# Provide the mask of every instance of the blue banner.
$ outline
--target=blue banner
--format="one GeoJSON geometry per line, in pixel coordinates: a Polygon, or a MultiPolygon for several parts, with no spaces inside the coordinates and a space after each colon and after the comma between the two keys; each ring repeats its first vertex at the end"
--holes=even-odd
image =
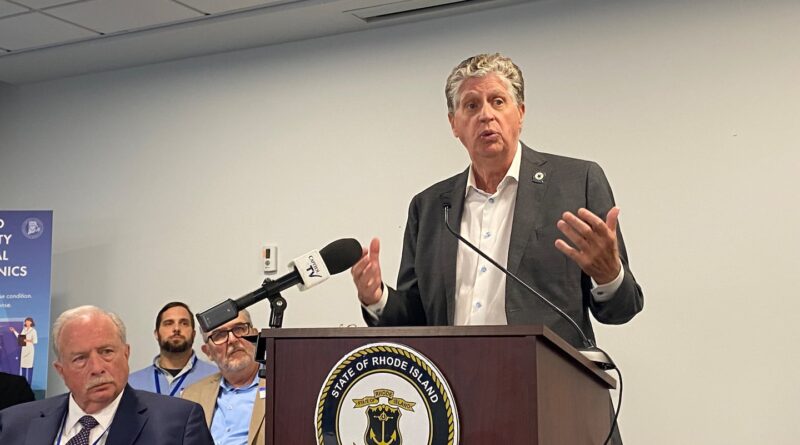
{"type": "Polygon", "coordinates": [[[25,376],[39,399],[43,398],[47,381],[50,320],[52,242],[52,211],[0,211],[0,371],[25,376]]]}

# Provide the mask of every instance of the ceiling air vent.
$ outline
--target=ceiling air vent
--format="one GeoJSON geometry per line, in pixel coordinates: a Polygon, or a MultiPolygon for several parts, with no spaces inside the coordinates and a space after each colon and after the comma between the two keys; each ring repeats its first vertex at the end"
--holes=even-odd
{"type": "Polygon", "coordinates": [[[404,18],[416,15],[446,11],[467,6],[485,6],[494,3],[509,3],[511,2],[500,0],[400,0],[379,5],[345,11],[368,23],[394,19],[404,18]]]}

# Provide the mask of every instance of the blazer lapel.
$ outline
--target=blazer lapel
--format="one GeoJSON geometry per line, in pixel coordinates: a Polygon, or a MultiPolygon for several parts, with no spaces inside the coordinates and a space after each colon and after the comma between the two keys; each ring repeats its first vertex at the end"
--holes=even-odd
{"type": "MultiPolygon", "coordinates": [[[[440,291],[446,295],[448,324],[453,326],[454,322],[455,299],[456,261],[459,240],[449,232],[442,220],[440,235],[440,249],[443,262],[440,266],[443,277],[443,287],[440,291]]],[[[469,168],[457,176],[452,188],[448,191],[441,194],[440,199],[443,206],[446,201],[451,204],[448,221],[450,226],[457,234],[460,230],[460,224],[463,212],[464,197],[469,173],[469,168]]]]}
{"type": "Polygon", "coordinates": [[[139,404],[134,389],[126,385],[121,399],[113,420],[109,429],[109,433],[107,445],[130,445],[134,443],[148,419],[147,407],[139,404]]]}
{"type": "Polygon", "coordinates": [[[28,430],[25,445],[31,445],[52,444],[55,440],[57,435],[60,434],[60,430],[68,408],[68,401],[69,393],[56,397],[51,406],[42,410],[39,416],[31,419],[28,430]]]}
{"type": "Polygon", "coordinates": [[[213,377],[209,379],[201,390],[201,393],[199,397],[199,402],[204,411],[207,426],[210,428],[214,412],[216,405],[216,401],[219,393],[221,377],[221,373],[216,373],[213,377]]]}
{"type": "Polygon", "coordinates": [[[536,152],[522,144],[522,154],[518,188],[512,225],[507,267],[509,271],[516,274],[520,264],[522,256],[534,230],[543,225],[543,215],[540,210],[553,172],[545,159],[536,152]]]}
{"type": "Polygon", "coordinates": [[[265,399],[260,397],[260,388],[264,388],[266,384],[266,380],[262,378],[259,381],[249,427],[248,438],[247,443],[253,445],[262,445],[255,440],[258,438],[260,431],[264,429],[265,425],[265,399]]]}

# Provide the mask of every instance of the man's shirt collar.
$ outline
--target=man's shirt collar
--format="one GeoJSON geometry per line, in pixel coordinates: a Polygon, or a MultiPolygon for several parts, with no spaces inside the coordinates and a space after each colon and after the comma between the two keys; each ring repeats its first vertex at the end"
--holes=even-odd
{"type": "Polygon", "coordinates": [[[259,375],[257,371],[253,380],[249,385],[243,387],[237,388],[230,385],[224,377],[220,379],[220,386],[225,392],[229,392],[237,390],[241,392],[244,391],[248,391],[253,388],[257,386],[259,382],[259,375]]]}
{"type": "Polygon", "coordinates": [[[92,414],[85,413],[77,404],[72,393],[70,393],[68,407],[68,414],[65,420],[63,432],[65,432],[75,427],[81,417],[88,415],[92,416],[98,423],[98,430],[104,431],[109,428],[113,420],[125,389],[123,389],[117,397],[108,405],[96,413],[92,414]]]}
{"type": "MultiPolygon", "coordinates": [[[[178,377],[190,371],[194,365],[196,356],[195,352],[192,349],[192,354],[186,364],[179,373],[173,377],[178,377]]],[[[159,362],[160,360],[160,354],[155,356],[153,360],[153,366],[161,372],[166,375],[173,376],[161,366],[159,362]]]]}
{"type": "MultiPolygon", "coordinates": [[[[519,182],[519,175],[521,164],[521,153],[522,151],[521,142],[518,141],[516,152],[507,172],[503,179],[498,186],[498,192],[502,190],[510,181],[519,182]]],[[[486,192],[479,189],[476,185],[472,163],[470,164],[467,184],[465,190],[465,198],[470,192],[471,189],[486,194],[486,192]]]]}

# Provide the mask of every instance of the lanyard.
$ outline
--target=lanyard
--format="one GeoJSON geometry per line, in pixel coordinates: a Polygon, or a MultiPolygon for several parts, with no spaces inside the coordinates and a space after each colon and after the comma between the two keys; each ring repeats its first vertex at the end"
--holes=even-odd
{"type": "MultiPolygon", "coordinates": [[[[174,396],[177,392],[188,375],[192,371],[187,371],[184,375],[180,377],[174,387],[170,392],[169,396],[174,396]]],[[[158,394],[162,394],[161,391],[159,379],[159,372],[158,368],[154,367],[154,373],[155,389],[158,394]]],[[[197,357],[195,355],[192,365],[192,369],[196,365],[197,357]]]]}
{"type": "MultiPolygon", "coordinates": [[[[60,445],[64,434],[64,430],[66,426],[65,424],[67,415],[66,411],[62,418],[60,432],[56,445],[60,445]]],[[[100,441],[108,432],[110,428],[110,427],[106,429],[105,429],[101,435],[91,444],[93,445],[97,445],[100,441]]]]}

